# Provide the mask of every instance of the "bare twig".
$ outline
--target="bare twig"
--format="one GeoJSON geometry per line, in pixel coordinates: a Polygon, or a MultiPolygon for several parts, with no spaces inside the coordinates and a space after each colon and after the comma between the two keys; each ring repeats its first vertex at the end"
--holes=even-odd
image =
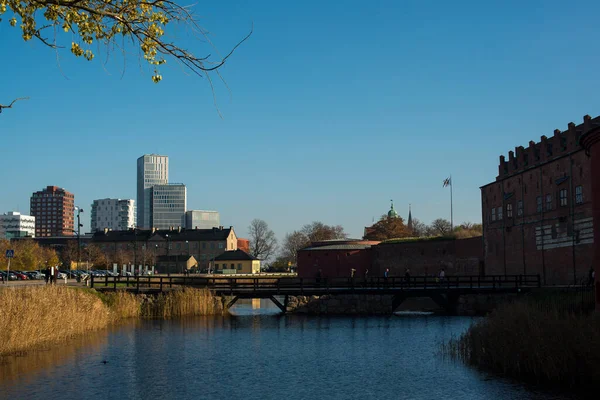
{"type": "Polygon", "coordinates": [[[0,104],[0,113],[2,113],[2,110],[6,108],[6,109],[11,108],[12,108],[13,104],[17,101],[22,100],[27,100],[30,98],[28,97],[21,97],[15,99],[8,105],[6,105],[0,104]]]}

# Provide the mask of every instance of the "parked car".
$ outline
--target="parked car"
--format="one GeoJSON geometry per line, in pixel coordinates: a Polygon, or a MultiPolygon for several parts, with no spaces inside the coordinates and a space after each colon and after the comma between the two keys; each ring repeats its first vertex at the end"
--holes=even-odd
{"type": "Polygon", "coordinates": [[[14,273],[17,276],[18,280],[29,280],[29,277],[24,272],[15,270],[10,272],[14,273]]]}

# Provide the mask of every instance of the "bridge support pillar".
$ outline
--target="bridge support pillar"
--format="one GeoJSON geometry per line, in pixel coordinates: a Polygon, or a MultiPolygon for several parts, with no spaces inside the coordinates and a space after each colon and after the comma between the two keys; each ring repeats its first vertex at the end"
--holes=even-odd
{"type": "Polygon", "coordinates": [[[431,295],[431,299],[439,306],[445,309],[446,313],[450,315],[456,315],[458,310],[458,301],[460,297],[460,294],[450,293],[443,294],[435,294],[431,295]]]}
{"type": "Polygon", "coordinates": [[[227,297],[224,296],[222,297],[224,305],[224,309],[228,309],[232,307],[237,301],[239,298],[239,296],[233,296],[233,298],[227,302],[227,297]]]}
{"type": "Polygon", "coordinates": [[[401,294],[396,294],[393,296],[392,303],[392,313],[396,311],[396,310],[404,301],[407,297],[404,293],[399,293],[401,294]]]}
{"type": "MultiPolygon", "coordinates": [[[[280,303],[275,297],[276,296],[270,296],[270,300],[284,313],[286,312],[286,305],[280,303]]],[[[287,303],[287,297],[286,295],[284,303],[287,303]]]]}

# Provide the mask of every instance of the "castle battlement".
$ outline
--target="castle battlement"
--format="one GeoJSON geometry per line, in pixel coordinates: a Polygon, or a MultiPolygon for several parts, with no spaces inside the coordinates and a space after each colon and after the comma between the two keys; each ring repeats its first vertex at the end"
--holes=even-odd
{"type": "Polygon", "coordinates": [[[584,115],[582,124],[576,126],[573,122],[569,122],[567,130],[563,131],[555,129],[552,137],[542,136],[539,142],[530,141],[527,148],[521,146],[515,147],[515,151],[509,151],[508,156],[508,161],[504,155],[499,156],[499,174],[496,180],[500,180],[507,177],[539,165],[581,149],[579,145],[579,140],[582,134],[595,127],[600,125],[600,116],[593,118],[588,115],[584,115]]]}

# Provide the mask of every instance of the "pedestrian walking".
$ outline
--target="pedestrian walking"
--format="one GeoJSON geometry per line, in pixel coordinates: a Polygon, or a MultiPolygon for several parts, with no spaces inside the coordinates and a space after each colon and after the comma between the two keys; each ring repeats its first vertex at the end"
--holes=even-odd
{"type": "Polygon", "coordinates": [[[48,284],[50,280],[50,267],[46,267],[44,271],[44,279],[46,284],[48,284]]]}
{"type": "Polygon", "coordinates": [[[588,275],[588,279],[587,286],[592,286],[594,281],[595,276],[595,272],[593,267],[590,267],[588,275]]]}
{"type": "Polygon", "coordinates": [[[406,268],[405,273],[405,280],[408,286],[409,284],[410,286],[410,269],[408,268],[406,268]]]}
{"type": "Polygon", "coordinates": [[[389,274],[389,268],[386,268],[385,272],[384,270],[384,284],[387,286],[389,274]]]}
{"type": "Polygon", "coordinates": [[[445,277],[445,273],[444,268],[442,268],[439,273],[439,281],[442,282],[444,281],[445,277]]]}

